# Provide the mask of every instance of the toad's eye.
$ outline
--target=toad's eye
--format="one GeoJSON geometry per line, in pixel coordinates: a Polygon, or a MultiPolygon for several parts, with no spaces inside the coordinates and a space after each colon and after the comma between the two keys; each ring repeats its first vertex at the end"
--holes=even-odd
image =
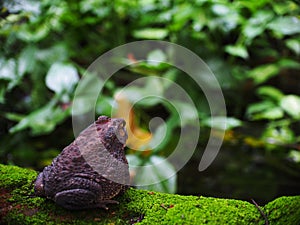
{"type": "Polygon", "coordinates": [[[128,137],[125,126],[125,121],[124,123],[120,123],[118,126],[117,130],[117,134],[116,134],[118,139],[121,143],[125,144],[128,137]]]}
{"type": "Polygon", "coordinates": [[[119,127],[118,134],[118,135],[122,137],[126,136],[126,132],[122,126],[120,129],[119,127]]]}

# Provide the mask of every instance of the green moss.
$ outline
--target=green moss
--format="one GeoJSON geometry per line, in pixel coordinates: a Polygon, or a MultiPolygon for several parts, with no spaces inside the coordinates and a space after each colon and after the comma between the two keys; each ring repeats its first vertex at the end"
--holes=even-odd
{"type": "Polygon", "coordinates": [[[1,171],[0,175],[1,187],[4,188],[15,188],[19,187],[19,188],[25,185],[31,184],[32,181],[36,178],[37,174],[37,172],[29,169],[26,169],[15,166],[8,166],[0,164],[0,171],[1,171]]]}
{"type": "Polygon", "coordinates": [[[230,220],[231,223],[252,224],[257,224],[260,219],[261,221],[260,215],[254,205],[247,202],[236,200],[222,199],[191,196],[184,196],[136,190],[131,189],[124,195],[130,199],[134,199],[134,201],[129,202],[125,207],[134,211],[140,210],[145,216],[141,223],[142,224],[156,223],[163,224],[173,224],[177,223],[192,224],[216,224],[229,223],[230,220]]]}
{"type": "MultiPolygon", "coordinates": [[[[136,222],[140,222],[139,224],[243,224],[264,224],[265,222],[263,217],[254,205],[244,201],[229,199],[224,199],[193,196],[185,196],[145,191],[131,188],[123,195],[116,199],[121,203],[118,205],[110,205],[110,210],[97,209],[81,211],[69,211],[57,206],[54,202],[38,197],[33,196],[33,182],[38,174],[34,171],[13,166],[8,166],[0,165],[0,223],[11,224],[115,224],[127,224],[136,222]]],[[[300,196],[294,197],[282,197],[268,204],[262,208],[265,212],[271,224],[300,224],[299,220],[300,216],[299,208],[300,196]]]]}
{"type": "Polygon", "coordinates": [[[288,197],[281,197],[269,203],[265,206],[264,205],[264,210],[267,215],[270,224],[300,224],[300,196],[292,196],[288,197]]]}

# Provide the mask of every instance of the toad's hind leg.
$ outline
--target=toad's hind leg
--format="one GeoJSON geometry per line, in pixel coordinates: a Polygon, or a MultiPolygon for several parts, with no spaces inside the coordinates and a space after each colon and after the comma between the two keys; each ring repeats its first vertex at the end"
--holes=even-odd
{"type": "Polygon", "coordinates": [[[54,201],[65,208],[72,210],[78,210],[92,208],[103,208],[107,209],[109,208],[105,205],[107,204],[112,203],[118,203],[117,201],[113,200],[100,200],[102,201],[97,200],[97,196],[92,192],[88,190],[82,189],[71,189],[69,190],[61,191],[55,195],[54,201]]]}

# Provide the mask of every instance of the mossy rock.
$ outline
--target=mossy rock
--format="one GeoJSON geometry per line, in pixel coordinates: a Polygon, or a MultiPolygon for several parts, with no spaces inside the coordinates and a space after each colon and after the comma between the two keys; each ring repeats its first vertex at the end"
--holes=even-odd
{"type": "Polygon", "coordinates": [[[118,205],[111,205],[109,210],[98,209],[78,211],[69,211],[62,208],[51,201],[43,198],[33,196],[33,182],[37,176],[37,172],[29,169],[20,168],[15,166],[0,165],[0,224],[131,224],[135,223],[142,224],[266,224],[266,220],[263,215],[267,218],[269,224],[288,224],[295,225],[300,224],[300,196],[286,197],[279,198],[262,207],[256,206],[246,201],[197,196],[185,196],[145,191],[131,188],[123,195],[116,199],[121,203],[118,205]]]}

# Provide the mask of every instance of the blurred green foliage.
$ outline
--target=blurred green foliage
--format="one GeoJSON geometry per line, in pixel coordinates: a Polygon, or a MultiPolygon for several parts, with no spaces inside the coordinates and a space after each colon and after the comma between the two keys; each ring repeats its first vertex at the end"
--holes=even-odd
{"type": "MultiPolygon", "coordinates": [[[[265,152],[281,151],[280,158],[291,160],[295,164],[300,163],[299,136],[300,102],[299,76],[300,68],[300,7],[297,1],[273,1],[269,0],[255,1],[204,0],[190,1],[172,0],[158,1],[152,0],[138,1],[116,0],[84,0],[76,1],[66,0],[18,1],[14,2],[6,0],[0,3],[0,52],[0,121],[1,125],[0,158],[2,163],[15,164],[40,168],[48,164],[55,155],[72,140],[72,131],[70,127],[71,106],[75,88],[85,70],[98,56],[115,47],[132,41],[145,39],[164,40],[179,44],[198,54],[208,65],[217,77],[224,93],[229,118],[220,117],[212,124],[209,119],[210,115],[203,92],[190,80],[179,71],[168,65],[146,63],[120,71],[121,75],[114,77],[105,84],[105,90],[97,102],[96,109],[97,115],[110,113],[113,107],[113,96],[118,89],[136,78],[146,76],[158,76],[170,79],[185,88],[199,109],[198,115],[205,132],[209,132],[210,127],[229,130],[239,127],[247,129],[253,123],[261,123],[260,129],[251,134],[265,152]]],[[[168,155],[168,146],[175,146],[178,125],[176,121],[176,113],[172,108],[150,99],[135,106],[136,119],[141,121],[141,126],[158,113],[168,118],[165,142],[151,155],[141,155],[134,159],[146,163],[168,155]]],[[[149,86],[134,90],[130,100],[134,101],[134,97],[154,87],[161,91],[166,87],[150,83],[149,86]]],[[[149,54],[149,58],[162,59],[166,56],[157,49],[149,54]]],[[[176,183],[171,179],[171,185],[162,190],[174,192],[176,183]]],[[[188,112],[189,105],[180,104],[188,112]]],[[[200,139],[199,145],[203,145],[206,140],[200,139]]]]}

